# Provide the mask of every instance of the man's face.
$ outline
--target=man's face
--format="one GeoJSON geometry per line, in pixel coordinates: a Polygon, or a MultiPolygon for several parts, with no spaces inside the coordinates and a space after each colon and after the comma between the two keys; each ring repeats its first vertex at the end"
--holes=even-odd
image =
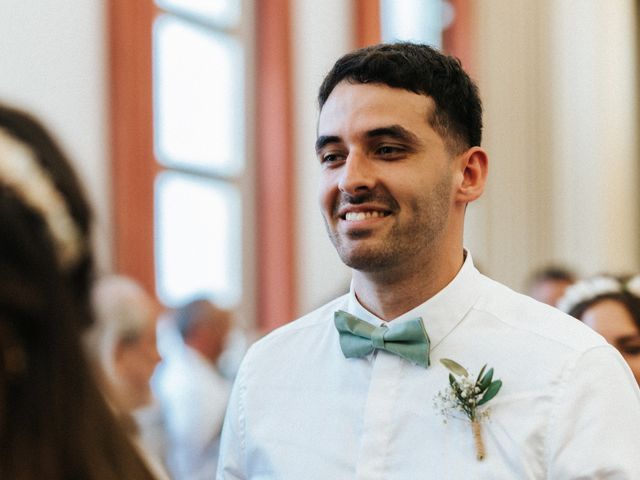
{"type": "Polygon", "coordinates": [[[343,262],[354,269],[362,271],[380,271],[435,255],[447,229],[453,202],[453,162],[443,140],[429,124],[428,120],[435,107],[432,98],[379,84],[352,84],[342,81],[332,92],[321,110],[318,126],[317,155],[322,167],[319,195],[320,205],[329,235],[343,262]]]}

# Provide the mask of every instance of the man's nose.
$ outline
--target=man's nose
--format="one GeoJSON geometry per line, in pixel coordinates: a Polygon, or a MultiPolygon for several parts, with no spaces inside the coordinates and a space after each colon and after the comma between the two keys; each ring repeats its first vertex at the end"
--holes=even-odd
{"type": "Polygon", "coordinates": [[[349,154],[342,169],[338,185],[339,189],[343,192],[352,195],[365,191],[372,190],[375,186],[375,174],[374,167],[364,153],[352,150],[349,154]]]}

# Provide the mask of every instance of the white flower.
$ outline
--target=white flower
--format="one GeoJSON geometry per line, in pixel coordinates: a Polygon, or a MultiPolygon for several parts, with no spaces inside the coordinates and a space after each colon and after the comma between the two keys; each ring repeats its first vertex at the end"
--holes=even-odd
{"type": "Polygon", "coordinates": [[[444,358],[439,361],[450,371],[449,378],[449,385],[444,393],[439,391],[434,398],[434,407],[443,417],[446,424],[449,417],[459,418],[461,415],[471,422],[477,459],[482,460],[486,454],[480,428],[480,422],[489,417],[489,410],[486,405],[500,390],[502,386],[502,380],[493,380],[493,367],[486,371],[487,364],[483,367],[475,382],[471,379],[468,371],[458,363],[448,359],[444,358]]]}
{"type": "Polygon", "coordinates": [[[630,279],[626,284],[626,288],[628,292],[635,296],[640,298],[640,274],[638,274],[630,279]]]}

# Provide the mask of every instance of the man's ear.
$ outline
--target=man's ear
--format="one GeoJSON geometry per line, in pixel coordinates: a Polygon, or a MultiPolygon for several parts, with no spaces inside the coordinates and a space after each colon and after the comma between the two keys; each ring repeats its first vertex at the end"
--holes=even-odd
{"type": "Polygon", "coordinates": [[[479,147],[472,147],[457,158],[459,172],[461,175],[461,181],[457,187],[455,196],[457,201],[465,204],[473,201],[480,197],[484,190],[488,172],[488,157],[485,151],[479,147]]]}

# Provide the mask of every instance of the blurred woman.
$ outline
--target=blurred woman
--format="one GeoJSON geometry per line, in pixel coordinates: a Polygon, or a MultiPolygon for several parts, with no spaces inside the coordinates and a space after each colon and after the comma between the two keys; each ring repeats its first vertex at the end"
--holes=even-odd
{"type": "Polygon", "coordinates": [[[558,308],[579,319],[599,333],[611,344],[618,349],[629,365],[638,383],[640,384],[640,275],[627,279],[620,279],[610,276],[598,276],[580,281],[569,287],[558,303],[558,308]]]}
{"type": "Polygon", "coordinates": [[[51,137],[36,120],[20,111],[0,105],[0,452],[0,478],[16,480],[109,479],[152,479],[151,474],[118,424],[97,387],[83,354],[80,335],[92,324],[89,302],[89,289],[92,272],[92,255],[89,238],[91,214],[79,183],[66,158],[51,137]]]}

